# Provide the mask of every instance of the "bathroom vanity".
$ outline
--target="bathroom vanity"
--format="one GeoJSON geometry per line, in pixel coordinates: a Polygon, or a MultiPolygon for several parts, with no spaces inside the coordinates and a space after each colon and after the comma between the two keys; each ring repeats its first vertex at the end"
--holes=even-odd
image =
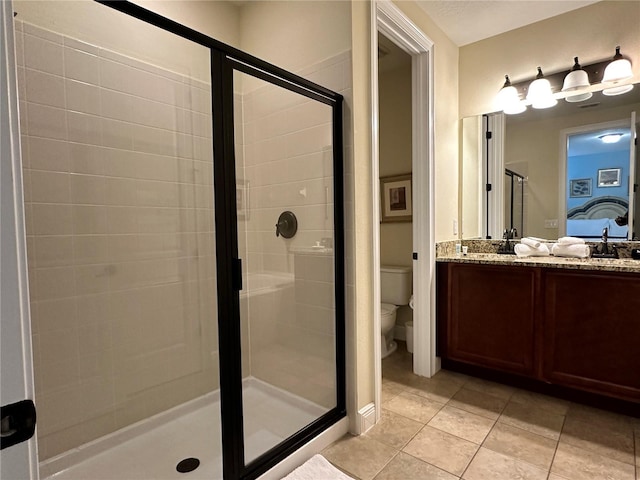
{"type": "Polygon", "coordinates": [[[640,262],[629,259],[613,260],[546,258],[528,258],[491,254],[470,254],[466,256],[444,256],[437,259],[437,309],[438,351],[443,367],[462,371],[504,374],[506,379],[522,380],[544,391],[589,392],[596,398],[612,398],[640,405],[640,262]]]}

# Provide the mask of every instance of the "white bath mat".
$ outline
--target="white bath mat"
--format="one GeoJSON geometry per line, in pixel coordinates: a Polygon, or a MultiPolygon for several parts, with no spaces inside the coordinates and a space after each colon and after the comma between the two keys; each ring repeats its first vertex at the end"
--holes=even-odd
{"type": "Polygon", "coordinates": [[[353,479],[337,469],[320,454],[317,454],[310,459],[291,473],[281,480],[353,480],[353,479]]]}

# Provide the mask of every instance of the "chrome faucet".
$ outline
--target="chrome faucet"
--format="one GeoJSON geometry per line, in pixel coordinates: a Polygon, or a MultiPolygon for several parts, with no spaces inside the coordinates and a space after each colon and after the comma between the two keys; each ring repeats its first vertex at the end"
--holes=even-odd
{"type": "Polygon", "coordinates": [[[604,227],[602,233],[602,237],[603,253],[608,253],[608,227],[604,227]]]}

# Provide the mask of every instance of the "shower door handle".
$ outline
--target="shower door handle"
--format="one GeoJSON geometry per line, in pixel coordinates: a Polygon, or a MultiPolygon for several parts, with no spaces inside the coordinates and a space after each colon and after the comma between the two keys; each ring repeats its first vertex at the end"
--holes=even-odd
{"type": "Polygon", "coordinates": [[[25,400],[11,404],[5,405],[0,408],[0,450],[30,439],[33,435],[35,431],[36,421],[36,410],[33,401],[29,400],[25,400]]]}
{"type": "Polygon", "coordinates": [[[240,291],[243,289],[242,272],[242,261],[240,258],[232,259],[232,284],[234,289],[240,291]]]}

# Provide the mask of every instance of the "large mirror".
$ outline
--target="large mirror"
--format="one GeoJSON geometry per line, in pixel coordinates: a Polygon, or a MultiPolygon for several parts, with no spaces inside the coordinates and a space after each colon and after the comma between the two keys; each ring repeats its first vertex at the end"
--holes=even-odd
{"type": "Polygon", "coordinates": [[[505,229],[515,228],[518,236],[533,236],[550,239],[571,235],[593,240],[601,238],[603,228],[607,227],[610,238],[617,240],[635,239],[640,231],[640,208],[636,208],[636,199],[638,146],[634,144],[635,131],[640,131],[640,117],[640,84],[624,95],[608,96],[596,91],[591,99],[573,104],[562,100],[553,108],[538,110],[530,108],[519,116],[496,113],[462,119],[460,171],[461,211],[461,238],[501,238],[505,229]],[[606,134],[618,134],[607,138],[606,134]]]}

